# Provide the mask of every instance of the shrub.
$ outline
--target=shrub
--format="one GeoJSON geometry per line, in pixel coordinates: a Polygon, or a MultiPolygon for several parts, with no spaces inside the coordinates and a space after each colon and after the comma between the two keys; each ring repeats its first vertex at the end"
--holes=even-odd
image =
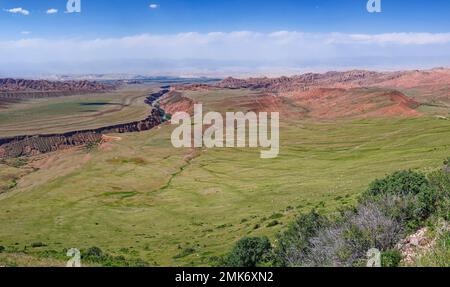
{"type": "Polygon", "coordinates": [[[446,220],[450,220],[450,174],[445,171],[438,171],[431,173],[428,177],[432,188],[436,190],[437,195],[436,202],[436,211],[438,215],[446,219],[446,220]]]}
{"type": "Polygon", "coordinates": [[[97,261],[103,260],[105,257],[105,255],[102,250],[98,247],[90,247],[92,248],[88,248],[85,252],[82,252],[82,258],[96,262],[97,261]]]}
{"type": "Polygon", "coordinates": [[[108,254],[104,252],[98,247],[92,247],[81,251],[81,256],[84,261],[100,265],[106,267],[144,267],[148,266],[148,263],[140,259],[127,259],[123,256],[115,256],[108,254]]]}
{"type": "Polygon", "coordinates": [[[280,222],[276,220],[272,220],[274,221],[269,222],[267,225],[268,228],[276,226],[280,224],[280,222]]]}
{"type": "Polygon", "coordinates": [[[429,183],[425,176],[419,173],[412,171],[400,171],[392,174],[381,180],[378,179],[371,183],[368,190],[363,194],[363,199],[389,194],[392,195],[416,195],[429,186],[429,183]]]}
{"type": "Polygon", "coordinates": [[[0,253],[3,253],[4,252],[6,248],[4,246],[0,246],[0,253]]]}
{"type": "Polygon", "coordinates": [[[310,246],[310,239],[315,236],[320,229],[328,225],[329,223],[328,219],[322,216],[314,210],[309,213],[299,216],[294,222],[290,224],[285,232],[279,234],[277,238],[277,246],[275,251],[276,259],[276,265],[283,266],[301,266],[303,263],[308,250],[310,246]]]}
{"type": "Polygon", "coordinates": [[[31,244],[31,247],[34,248],[44,247],[47,246],[45,243],[39,242],[35,242],[31,244]]]}
{"type": "Polygon", "coordinates": [[[260,265],[268,261],[272,248],[269,239],[266,237],[245,237],[238,241],[235,245],[231,251],[224,259],[223,265],[227,267],[255,267],[260,265]]]}
{"type": "Polygon", "coordinates": [[[283,216],[283,214],[279,213],[276,213],[272,214],[269,218],[269,219],[273,219],[273,220],[282,218],[283,216]]]}
{"type": "Polygon", "coordinates": [[[399,266],[402,259],[402,255],[401,255],[400,251],[399,251],[395,249],[392,249],[382,252],[381,257],[382,263],[382,267],[397,267],[399,266]]]}
{"type": "Polygon", "coordinates": [[[92,151],[98,147],[101,143],[101,140],[98,140],[89,142],[85,145],[85,149],[90,152],[91,151],[92,151]]]}
{"type": "Polygon", "coordinates": [[[401,227],[396,221],[383,214],[375,204],[360,205],[356,210],[346,212],[342,217],[331,225],[318,231],[316,236],[310,239],[311,246],[308,253],[305,257],[303,265],[310,266],[359,266],[361,261],[365,260],[368,249],[375,248],[381,250],[385,250],[395,245],[401,237],[401,227]]]}
{"type": "Polygon", "coordinates": [[[392,174],[381,180],[376,180],[370,184],[369,189],[362,195],[360,203],[371,202],[376,203],[383,212],[388,216],[393,218],[410,230],[416,229],[422,225],[425,220],[437,210],[438,194],[436,190],[424,175],[413,171],[400,171],[392,174]]]}

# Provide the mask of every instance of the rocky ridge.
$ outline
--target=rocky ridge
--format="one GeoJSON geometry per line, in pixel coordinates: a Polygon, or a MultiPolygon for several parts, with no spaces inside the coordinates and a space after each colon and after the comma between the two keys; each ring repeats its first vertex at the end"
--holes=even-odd
{"type": "Polygon", "coordinates": [[[55,134],[28,136],[20,136],[9,138],[0,138],[0,159],[10,158],[24,156],[31,156],[50,152],[70,147],[85,145],[91,143],[99,143],[102,139],[102,135],[108,133],[119,133],[136,132],[149,130],[165,121],[165,113],[157,104],[160,98],[170,91],[168,90],[163,90],[157,93],[154,93],[148,96],[145,102],[154,107],[148,117],[140,121],[136,121],[132,122],[104,127],[96,129],[76,131],[60,134],[55,134]]]}

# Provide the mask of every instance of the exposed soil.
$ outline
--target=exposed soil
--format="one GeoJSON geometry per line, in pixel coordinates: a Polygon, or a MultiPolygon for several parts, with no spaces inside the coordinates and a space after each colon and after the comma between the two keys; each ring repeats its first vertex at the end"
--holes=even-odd
{"type": "Polygon", "coordinates": [[[170,114],[174,114],[177,112],[186,112],[192,115],[195,102],[191,99],[183,96],[182,93],[175,91],[170,91],[166,96],[162,98],[159,102],[160,107],[167,113],[170,114]]]}
{"type": "MultiPolygon", "coordinates": [[[[261,93],[244,103],[246,107],[250,106],[252,111],[278,111],[285,117],[305,118],[331,120],[342,118],[402,117],[415,117],[423,115],[416,110],[420,105],[428,103],[422,100],[410,98],[398,89],[403,90],[420,87],[419,91],[433,89],[440,91],[440,98],[450,99],[447,88],[450,83],[450,69],[433,69],[425,71],[375,72],[358,70],[343,72],[330,72],[322,74],[310,73],[292,77],[239,79],[228,78],[214,85],[209,86],[209,90],[222,89],[248,89],[259,91],[261,93]]],[[[207,85],[188,85],[183,87],[177,87],[177,91],[190,90],[207,90],[207,85]]]]}

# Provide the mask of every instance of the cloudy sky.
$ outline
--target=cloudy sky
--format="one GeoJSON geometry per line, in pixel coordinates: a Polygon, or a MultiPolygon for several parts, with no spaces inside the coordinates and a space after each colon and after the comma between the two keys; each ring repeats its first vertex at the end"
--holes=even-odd
{"type": "Polygon", "coordinates": [[[366,6],[368,0],[281,0],[275,1],[253,0],[233,0],[221,1],[199,0],[162,0],[158,1],[132,0],[81,0],[81,13],[66,13],[67,0],[0,0],[0,75],[48,73],[127,73],[179,75],[206,75],[223,76],[229,74],[290,74],[303,71],[358,68],[381,69],[422,68],[450,65],[450,0],[381,0],[382,13],[368,13],[366,6]]]}

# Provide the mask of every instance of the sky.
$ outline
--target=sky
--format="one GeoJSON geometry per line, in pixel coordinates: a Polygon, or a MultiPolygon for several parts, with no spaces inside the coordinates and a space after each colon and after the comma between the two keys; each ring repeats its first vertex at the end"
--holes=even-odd
{"type": "Polygon", "coordinates": [[[368,13],[366,0],[280,0],[274,1],[256,0],[81,0],[81,13],[66,13],[67,0],[0,0],[0,75],[48,73],[122,73],[190,75],[267,74],[290,74],[302,71],[335,70],[355,68],[382,69],[425,68],[450,65],[450,0],[381,0],[381,13],[368,13]]]}

